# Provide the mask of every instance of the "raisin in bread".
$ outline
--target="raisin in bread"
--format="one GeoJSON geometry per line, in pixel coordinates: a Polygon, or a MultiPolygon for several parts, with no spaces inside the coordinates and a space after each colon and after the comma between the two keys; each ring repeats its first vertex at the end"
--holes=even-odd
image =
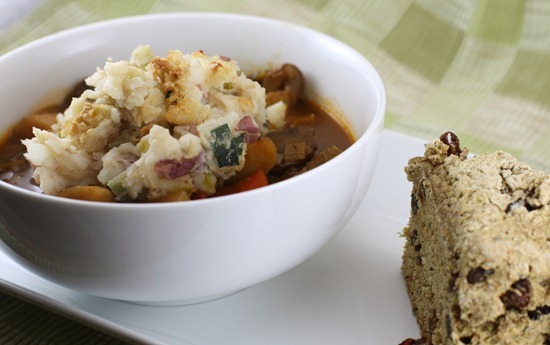
{"type": "Polygon", "coordinates": [[[510,154],[498,152],[467,158],[467,149],[461,150],[458,139],[454,134],[448,132],[426,146],[425,155],[411,159],[405,169],[408,179],[413,183],[410,221],[403,234],[406,238],[402,270],[414,312],[421,330],[421,336],[427,344],[550,344],[550,175],[530,169],[528,165],[519,162],[510,154]]]}

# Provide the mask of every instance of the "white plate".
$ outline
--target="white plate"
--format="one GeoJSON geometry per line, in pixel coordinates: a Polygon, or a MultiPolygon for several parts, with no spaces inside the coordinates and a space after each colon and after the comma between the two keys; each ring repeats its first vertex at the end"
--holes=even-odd
{"type": "Polygon", "coordinates": [[[0,289],[99,328],[137,341],[155,344],[192,344],[199,345],[220,344],[251,345],[274,344],[328,344],[397,344],[409,337],[418,337],[419,333],[409,302],[400,272],[401,258],[404,241],[399,234],[407,223],[410,201],[410,185],[407,181],[403,169],[410,157],[422,154],[424,141],[385,130],[382,144],[378,167],[366,199],[348,225],[324,248],[310,259],[292,270],[268,281],[215,301],[180,307],[154,307],[137,305],[88,296],[59,287],[40,278],[27,271],[0,252],[0,289]]]}

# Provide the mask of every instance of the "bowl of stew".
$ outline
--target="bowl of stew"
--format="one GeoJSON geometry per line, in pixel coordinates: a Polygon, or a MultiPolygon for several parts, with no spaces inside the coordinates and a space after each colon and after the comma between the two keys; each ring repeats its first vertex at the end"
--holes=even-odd
{"type": "Polygon", "coordinates": [[[100,297],[153,305],[174,305],[206,301],[238,291],[281,274],[312,256],[341,230],[357,210],[365,196],[376,165],[385,111],[385,90],[376,69],[358,52],[336,39],[304,27],[260,17],[211,13],[174,13],[123,18],[78,27],[37,40],[0,57],[0,245],[0,249],[26,269],[65,288],[100,297]]]}

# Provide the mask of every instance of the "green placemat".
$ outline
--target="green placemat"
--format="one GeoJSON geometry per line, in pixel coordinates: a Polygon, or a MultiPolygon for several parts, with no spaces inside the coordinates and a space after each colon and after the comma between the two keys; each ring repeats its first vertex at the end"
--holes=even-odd
{"type": "Polygon", "coordinates": [[[0,292],[0,344],[6,345],[13,344],[21,345],[28,344],[38,344],[42,345],[53,344],[60,345],[64,344],[69,345],[87,345],[98,344],[123,345],[127,343],[121,339],[115,338],[71,320],[52,313],[39,307],[0,292]]]}
{"type": "MultiPolygon", "coordinates": [[[[129,1],[107,0],[46,0],[41,7],[0,34],[0,54],[32,40],[71,27],[100,20],[137,14],[179,11],[208,11],[250,14],[280,19],[322,31],[347,43],[366,56],[379,71],[386,87],[388,100],[386,128],[430,140],[447,130],[452,130],[461,137],[463,143],[475,152],[506,150],[535,167],[550,172],[550,43],[550,2],[543,0],[273,0],[266,1],[250,0],[139,0],[129,1]]],[[[40,343],[40,327],[30,328],[12,343],[40,343]]],[[[67,338],[61,335],[44,343],[73,343],[69,329],[67,338]]],[[[1,309],[1,328],[20,327],[8,320],[1,309]]],[[[20,302],[0,300],[2,309],[20,302]]],[[[29,319],[36,313],[28,311],[29,319]]]]}
{"type": "Polygon", "coordinates": [[[212,11],[250,14],[280,19],[317,29],[344,41],[365,55],[379,71],[386,86],[388,98],[386,128],[430,140],[447,130],[455,131],[474,152],[482,152],[500,149],[508,151],[537,168],[550,172],[550,71],[547,67],[550,63],[550,3],[545,0],[331,0],[271,0],[267,1],[239,0],[212,1],[198,0],[137,0],[133,1],[101,0],[50,0],[25,19],[17,23],[0,35],[0,54],[29,41],[63,29],[91,22],[128,15],[176,11],[212,11]]]}

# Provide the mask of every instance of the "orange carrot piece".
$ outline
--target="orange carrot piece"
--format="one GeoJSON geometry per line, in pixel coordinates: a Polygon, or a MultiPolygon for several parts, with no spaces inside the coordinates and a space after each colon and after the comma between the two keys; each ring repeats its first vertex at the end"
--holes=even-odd
{"type": "Polygon", "coordinates": [[[191,195],[191,200],[196,200],[203,199],[207,198],[207,197],[206,193],[200,190],[197,191],[191,195]]]}
{"type": "Polygon", "coordinates": [[[267,176],[263,170],[259,170],[236,183],[226,186],[220,187],[213,196],[220,196],[232,194],[246,191],[262,187],[268,185],[269,183],[267,176]]]}
{"type": "Polygon", "coordinates": [[[263,170],[267,175],[277,162],[277,149],[271,138],[265,137],[258,141],[249,144],[246,152],[244,165],[242,169],[227,182],[230,183],[235,183],[253,174],[258,170],[263,170]]]}

